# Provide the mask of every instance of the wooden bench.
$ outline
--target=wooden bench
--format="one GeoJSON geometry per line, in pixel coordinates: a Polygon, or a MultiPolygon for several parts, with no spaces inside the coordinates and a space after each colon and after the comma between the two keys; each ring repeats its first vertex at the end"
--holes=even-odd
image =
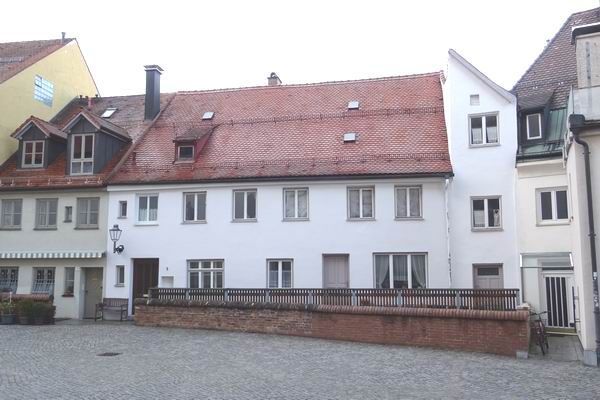
{"type": "Polygon", "coordinates": [[[126,298],[103,298],[102,303],[96,304],[95,309],[94,321],[97,321],[98,317],[102,319],[100,320],[104,320],[104,310],[114,310],[120,312],[120,321],[124,320],[123,315],[126,321],[128,314],[128,304],[129,300],[126,298]]]}

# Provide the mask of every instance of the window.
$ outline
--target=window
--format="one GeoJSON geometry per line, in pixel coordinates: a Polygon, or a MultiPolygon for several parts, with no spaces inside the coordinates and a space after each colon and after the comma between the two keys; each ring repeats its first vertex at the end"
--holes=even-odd
{"type": "Polygon", "coordinates": [[[36,199],[36,229],[56,229],[57,223],[57,211],[58,199],[36,199]]]}
{"type": "Polygon", "coordinates": [[[42,139],[37,141],[24,141],[22,145],[23,146],[22,161],[22,168],[30,168],[43,167],[44,151],[45,142],[42,139]]]}
{"type": "Polygon", "coordinates": [[[73,267],[65,267],[65,277],[64,296],[73,296],[74,294],[75,272],[75,268],[73,267]]]}
{"type": "Polygon", "coordinates": [[[190,145],[179,145],[178,147],[177,145],[178,153],[178,160],[183,161],[193,161],[194,157],[194,146],[190,145]]]}
{"type": "Polygon", "coordinates": [[[304,220],[308,219],[308,188],[291,188],[283,190],[284,200],[284,220],[304,220]]]}
{"type": "Polygon", "coordinates": [[[184,222],[202,222],[206,220],[206,192],[199,192],[195,193],[184,193],[184,222]]]}
{"type": "Polygon", "coordinates": [[[567,188],[553,188],[551,189],[542,189],[537,191],[537,197],[538,223],[544,224],[545,223],[552,223],[567,222],[569,218],[568,211],[567,192],[567,188]]]}
{"type": "Polygon", "coordinates": [[[117,108],[111,107],[110,107],[106,109],[101,116],[103,118],[110,118],[117,110],[117,108]]]}
{"type": "Polygon", "coordinates": [[[0,270],[0,292],[6,291],[10,291],[14,293],[16,292],[18,284],[18,267],[2,267],[0,270]]]}
{"type": "Polygon", "coordinates": [[[54,268],[33,268],[34,278],[32,290],[32,293],[44,293],[51,294],[54,292],[55,272],[54,268]]]}
{"type": "Polygon", "coordinates": [[[256,202],[257,192],[255,188],[251,190],[233,190],[234,200],[234,221],[239,221],[248,220],[252,221],[256,220],[256,202]]]}
{"type": "Polygon", "coordinates": [[[190,288],[223,288],[223,280],[224,260],[190,260],[188,263],[189,285],[190,288]]]}
{"type": "Polygon", "coordinates": [[[119,201],[118,218],[120,218],[122,219],[127,217],[127,201],[119,201]]]}
{"type": "Polygon", "coordinates": [[[138,198],[138,223],[154,223],[157,221],[158,203],[158,195],[139,195],[138,198]]]}
{"type": "Polygon", "coordinates": [[[286,259],[288,260],[268,260],[267,263],[268,273],[267,282],[268,288],[292,288],[292,260],[286,259]]]}
{"type": "Polygon", "coordinates": [[[346,143],[352,143],[356,142],[357,138],[357,133],[353,132],[345,132],[343,136],[343,142],[346,143]]]}
{"type": "Polygon", "coordinates": [[[480,197],[471,199],[472,207],[472,228],[477,230],[492,229],[496,229],[501,228],[501,204],[500,197],[480,197]]]}
{"type": "Polygon", "coordinates": [[[347,106],[348,110],[358,110],[360,107],[360,102],[357,100],[353,100],[349,101],[347,106]]]}
{"type": "Polygon", "coordinates": [[[427,288],[427,275],[426,254],[376,254],[374,259],[375,277],[375,288],[427,288]]]}
{"type": "Polygon", "coordinates": [[[99,212],[99,198],[77,198],[77,228],[98,228],[99,212]]]}
{"type": "Polygon", "coordinates": [[[473,146],[498,143],[498,118],[497,114],[490,114],[486,115],[469,116],[470,144],[473,146]]]}
{"type": "Polygon", "coordinates": [[[203,113],[202,120],[212,120],[214,116],[214,112],[211,111],[207,111],[203,113]]]}
{"type": "Polygon", "coordinates": [[[474,94],[470,95],[470,105],[473,106],[479,106],[480,104],[480,99],[478,94],[474,94]]]}
{"type": "Polygon", "coordinates": [[[115,286],[124,286],[125,280],[125,266],[123,265],[117,265],[116,268],[116,281],[115,286]]]}
{"type": "Polygon", "coordinates": [[[408,218],[422,218],[422,209],[421,205],[422,189],[420,186],[412,187],[406,187],[403,186],[395,188],[396,196],[396,207],[395,216],[397,219],[408,218]]]}
{"type": "Polygon", "coordinates": [[[351,188],[348,188],[348,219],[370,219],[374,218],[374,188],[372,187],[364,188],[355,187],[351,188]]]}
{"type": "Polygon", "coordinates": [[[71,140],[72,144],[71,157],[71,175],[86,174],[93,174],[94,134],[73,134],[71,140]]]}
{"type": "Polygon", "coordinates": [[[65,206],[65,211],[64,222],[68,222],[66,223],[72,222],[72,206],[65,206]]]}
{"type": "Polygon", "coordinates": [[[0,229],[20,229],[21,225],[22,213],[22,199],[3,199],[1,202],[1,210],[0,229]]]}
{"type": "Polygon", "coordinates": [[[541,115],[541,113],[536,113],[534,114],[530,114],[526,116],[526,121],[527,139],[537,139],[542,138],[541,115]]]}
{"type": "Polygon", "coordinates": [[[46,105],[51,107],[53,102],[54,86],[52,83],[38,75],[36,75],[34,79],[34,99],[41,102],[46,105]]]}

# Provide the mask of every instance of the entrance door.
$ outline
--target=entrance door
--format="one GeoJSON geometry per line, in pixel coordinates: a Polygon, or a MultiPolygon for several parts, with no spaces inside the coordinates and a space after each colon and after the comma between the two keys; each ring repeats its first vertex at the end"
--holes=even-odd
{"type": "Polygon", "coordinates": [[[541,310],[548,312],[546,316],[547,320],[547,326],[551,328],[575,328],[574,318],[573,303],[574,291],[573,274],[571,273],[543,272],[542,295],[546,305],[546,310],[541,310]]]}
{"type": "Polygon", "coordinates": [[[324,288],[349,288],[349,268],[348,255],[323,255],[323,284],[324,288]]]}
{"type": "MultiPolygon", "coordinates": [[[[159,263],[159,259],[135,259],[133,266],[133,286],[132,290],[133,299],[146,297],[148,293],[148,289],[154,287],[158,287],[159,263]]],[[[134,307],[132,307],[132,315],[134,312],[134,307]]]]}
{"type": "Polygon", "coordinates": [[[95,306],[102,301],[103,277],[103,268],[86,268],[81,270],[85,272],[84,312],[84,318],[94,318],[95,306]]]}
{"type": "Polygon", "coordinates": [[[480,265],[474,265],[474,289],[502,289],[504,286],[503,281],[502,264],[482,264],[480,265]]]}

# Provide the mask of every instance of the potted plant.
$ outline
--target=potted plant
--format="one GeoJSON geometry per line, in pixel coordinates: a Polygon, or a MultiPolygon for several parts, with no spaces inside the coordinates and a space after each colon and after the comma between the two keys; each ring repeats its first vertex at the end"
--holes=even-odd
{"type": "Polygon", "coordinates": [[[0,302],[0,325],[5,325],[14,324],[15,322],[15,308],[13,303],[7,302],[0,302]]]}
{"type": "Polygon", "coordinates": [[[51,306],[48,304],[40,302],[34,302],[31,308],[30,321],[35,325],[42,325],[47,321],[48,310],[51,306]]]}
{"type": "Polygon", "coordinates": [[[32,309],[34,302],[31,300],[23,300],[18,302],[16,306],[19,324],[24,325],[29,324],[31,319],[32,309]]]}

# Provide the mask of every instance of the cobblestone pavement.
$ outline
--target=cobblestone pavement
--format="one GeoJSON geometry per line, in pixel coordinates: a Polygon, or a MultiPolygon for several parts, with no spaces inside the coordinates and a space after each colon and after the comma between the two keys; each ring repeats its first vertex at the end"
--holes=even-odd
{"type": "Polygon", "coordinates": [[[395,346],[372,345],[278,336],[211,331],[136,327],[127,323],[85,323],[77,325],[60,324],[40,327],[0,326],[0,399],[303,399],[434,399],[438,398],[507,399],[600,399],[600,371],[574,362],[560,362],[536,359],[522,360],[506,357],[395,346]],[[112,357],[103,357],[96,355],[105,352],[123,353],[112,357]]]}

